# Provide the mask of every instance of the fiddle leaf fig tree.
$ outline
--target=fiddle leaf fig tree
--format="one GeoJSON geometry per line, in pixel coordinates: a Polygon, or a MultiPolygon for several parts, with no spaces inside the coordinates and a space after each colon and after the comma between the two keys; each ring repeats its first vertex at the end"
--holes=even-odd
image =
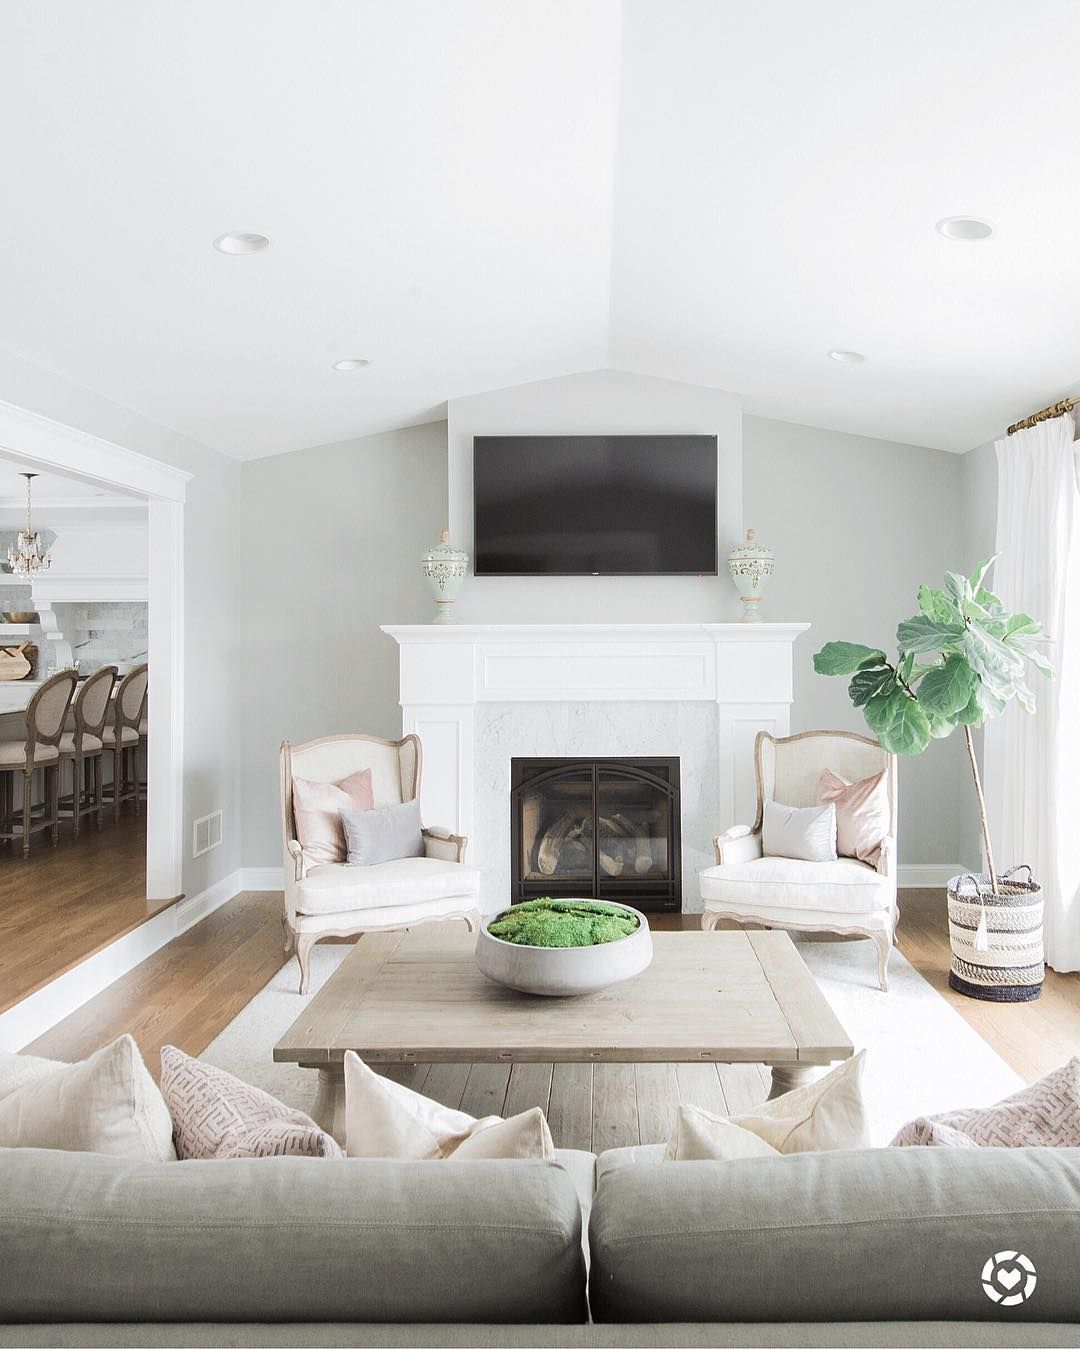
{"type": "Polygon", "coordinates": [[[982,562],[970,577],[947,572],[942,589],[919,586],[919,613],[897,625],[898,658],[891,662],[884,651],[850,642],[828,642],[813,658],[818,674],[849,677],[848,691],[854,706],[861,708],[868,726],[888,751],[907,756],[920,754],[932,739],[943,739],[962,726],[975,787],[992,890],[999,892],[981,784],[971,730],[1002,713],[1015,700],[1027,713],[1035,710],[1035,699],[1026,681],[1029,665],[1049,677],[1054,673],[1041,648],[1046,640],[1040,623],[1026,614],[1007,614],[1000,600],[983,583],[994,558],[982,562]]]}

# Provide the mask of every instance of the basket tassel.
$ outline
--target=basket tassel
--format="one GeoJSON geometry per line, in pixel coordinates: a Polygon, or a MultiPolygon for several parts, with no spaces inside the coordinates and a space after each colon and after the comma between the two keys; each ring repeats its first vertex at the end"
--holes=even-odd
{"type": "Polygon", "coordinates": [[[986,952],[989,948],[988,932],[986,920],[985,907],[980,903],[980,918],[977,927],[974,939],[974,950],[978,952],[986,952]]]}

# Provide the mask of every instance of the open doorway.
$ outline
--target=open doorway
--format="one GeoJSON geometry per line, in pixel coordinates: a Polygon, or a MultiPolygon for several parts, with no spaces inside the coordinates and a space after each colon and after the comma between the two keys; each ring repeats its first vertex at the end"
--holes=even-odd
{"type": "Polygon", "coordinates": [[[154,705],[149,670],[150,631],[149,502],[137,493],[48,470],[10,454],[0,453],[0,932],[0,1013],[134,928],[179,896],[148,897],[147,867],[149,752],[154,705]]]}

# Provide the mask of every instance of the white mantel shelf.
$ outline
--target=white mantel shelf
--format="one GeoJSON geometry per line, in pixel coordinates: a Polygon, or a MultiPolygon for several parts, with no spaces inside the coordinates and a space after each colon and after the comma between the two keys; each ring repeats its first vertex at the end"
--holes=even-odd
{"type": "MultiPolygon", "coordinates": [[[[783,736],[789,730],[794,642],[810,625],[804,622],[717,623],[384,625],[382,631],[398,643],[403,733],[417,732],[423,744],[422,808],[425,820],[476,837],[477,853],[470,858],[487,873],[493,903],[505,894],[505,863],[509,842],[509,761],[517,753],[559,756],[583,745],[593,754],[639,753],[657,719],[684,729],[670,731],[673,743],[651,751],[686,755],[684,776],[712,801],[712,833],[741,818],[753,807],[753,740],[759,729],[783,736]],[[686,706],[683,714],[657,707],[655,717],[625,706],[645,703],[686,706]],[[498,751],[491,737],[492,716],[498,716],[498,751]]],[[[702,827],[702,839],[684,837],[684,873],[707,857],[710,836],[702,827]]]]}

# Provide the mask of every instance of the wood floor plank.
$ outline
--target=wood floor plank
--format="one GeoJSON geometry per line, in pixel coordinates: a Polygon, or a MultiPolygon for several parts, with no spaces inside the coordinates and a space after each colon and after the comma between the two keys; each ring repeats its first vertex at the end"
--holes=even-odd
{"type": "Polygon", "coordinates": [[[471,1067],[462,1098],[460,1110],[477,1118],[494,1115],[503,1115],[507,1113],[505,1105],[511,1070],[511,1064],[475,1063],[471,1067]]]}
{"type": "Polygon", "coordinates": [[[588,1151],[592,1149],[593,1125],[593,1065],[588,1063],[558,1063],[553,1066],[548,1112],[549,1127],[556,1147],[588,1151]]]}
{"type": "Polygon", "coordinates": [[[512,1066],[505,1101],[505,1115],[509,1116],[538,1107],[548,1115],[554,1064],[550,1063],[517,1063],[512,1066]]]}
{"type": "Polygon", "coordinates": [[[696,1105],[713,1113],[723,1115],[729,1113],[718,1070],[718,1064],[711,1063],[681,1063],[676,1065],[676,1071],[680,1102],[696,1105]]]}
{"type": "Polygon", "coordinates": [[[636,1145],[640,1136],[638,1112],[635,1067],[633,1063],[598,1062],[593,1065],[593,1092],[592,1151],[599,1153],[610,1148],[636,1145]]]}
{"type": "Polygon", "coordinates": [[[676,1065],[669,1063],[640,1063],[634,1065],[637,1101],[639,1140],[641,1144],[667,1142],[675,1126],[679,1095],[676,1065]]]}
{"type": "Polygon", "coordinates": [[[457,1110],[462,1108],[461,1103],[469,1075],[471,1064],[440,1063],[432,1065],[425,1081],[424,1094],[448,1108],[457,1110]]]}

